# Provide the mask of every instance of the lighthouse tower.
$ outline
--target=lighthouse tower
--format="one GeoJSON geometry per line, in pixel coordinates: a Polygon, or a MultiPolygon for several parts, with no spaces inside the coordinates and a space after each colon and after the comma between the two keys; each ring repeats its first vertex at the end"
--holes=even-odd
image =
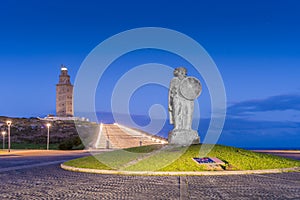
{"type": "Polygon", "coordinates": [[[74,113],[73,108],[73,86],[70,81],[70,77],[68,74],[68,70],[63,64],[61,67],[61,73],[59,76],[59,82],[56,86],[56,115],[59,117],[73,117],[74,113]]]}

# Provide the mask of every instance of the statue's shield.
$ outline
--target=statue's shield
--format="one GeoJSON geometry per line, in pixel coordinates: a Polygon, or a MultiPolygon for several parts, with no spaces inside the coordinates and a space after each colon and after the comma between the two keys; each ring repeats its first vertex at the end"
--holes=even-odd
{"type": "Polygon", "coordinates": [[[202,87],[200,82],[197,78],[191,77],[187,77],[182,80],[179,88],[180,90],[181,95],[185,98],[189,100],[193,100],[197,98],[201,93],[202,91],[202,87]]]}

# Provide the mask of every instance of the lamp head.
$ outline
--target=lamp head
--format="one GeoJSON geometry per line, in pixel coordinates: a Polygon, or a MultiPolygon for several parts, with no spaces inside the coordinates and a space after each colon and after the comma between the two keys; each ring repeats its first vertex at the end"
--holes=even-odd
{"type": "Polygon", "coordinates": [[[6,122],[8,126],[9,126],[13,123],[9,120],[7,121],[6,122]]]}
{"type": "Polygon", "coordinates": [[[45,125],[49,128],[51,125],[52,124],[48,123],[45,125]]]}
{"type": "Polygon", "coordinates": [[[3,137],[6,133],[5,131],[2,131],[2,132],[3,137]]]}

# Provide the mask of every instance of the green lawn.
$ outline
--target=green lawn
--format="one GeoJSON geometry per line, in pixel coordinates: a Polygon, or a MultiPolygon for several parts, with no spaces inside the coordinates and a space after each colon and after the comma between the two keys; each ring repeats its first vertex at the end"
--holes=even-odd
{"type": "Polygon", "coordinates": [[[150,153],[160,149],[163,146],[159,145],[150,145],[148,146],[144,146],[136,148],[131,148],[124,150],[117,150],[115,151],[102,153],[95,156],[89,156],[69,161],[65,162],[65,164],[71,166],[75,166],[83,168],[102,169],[120,169],[125,165],[140,158],[141,158],[150,153]]]}
{"type": "MultiPolygon", "coordinates": [[[[226,170],[247,170],[270,169],[283,168],[296,167],[300,167],[300,161],[285,158],[261,153],[257,153],[250,151],[227,146],[215,145],[211,152],[207,155],[210,157],[216,157],[227,163],[222,167],[226,170]]],[[[197,163],[190,159],[192,157],[196,157],[199,153],[200,145],[192,145],[179,159],[164,168],[160,169],[160,171],[197,171],[203,169],[197,163]]]]}
{"type": "Polygon", "coordinates": [[[99,169],[105,170],[109,170],[113,169],[107,166],[108,165],[103,164],[94,157],[92,156],[86,156],[88,157],[84,157],[68,161],[63,164],[70,166],[74,166],[82,168],[99,169]]]}
{"type": "MultiPolygon", "coordinates": [[[[95,156],[90,156],[69,161],[64,163],[66,165],[82,168],[103,169],[111,169],[133,171],[199,171],[212,170],[204,165],[200,165],[191,159],[194,157],[199,157],[199,152],[201,145],[193,145],[189,147],[174,147],[158,145],[137,147],[124,150],[118,150],[111,152],[102,153],[95,156]]],[[[300,167],[300,161],[280,157],[271,155],[254,152],[227,146],[215,145],[214,147],[208,155],[210,157],[217,157],[226,163],[222,168],[224,170],[244,170],[267,169],[285,168],[294,167],[300,167]]]]}

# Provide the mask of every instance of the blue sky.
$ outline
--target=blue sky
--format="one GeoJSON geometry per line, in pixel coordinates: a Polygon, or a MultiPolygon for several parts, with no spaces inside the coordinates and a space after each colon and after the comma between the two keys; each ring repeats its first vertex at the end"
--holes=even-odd
{"type": "MultiPolygon", "coordinates": [[[[129,29],[149,26],[169,28],[183,33],[191,37],[201,44],[214,60],[223,78],[226,90],[228,103],[228,119],[225,125],[226,129],[220,141],[226,143],[239,146],[238,140],[234,143],[232,139],[241,136],[236,133],[243,128],[234,126],[237,122],[244,127],[245,143],[253,134],[257,134],[263,138],[259,142],[255,140],[251,145],[260,144],[276,145],[281,146],[280,141],[285,141],[284,146],[300,146],[300,84],[299,80],[300,68],[300,29],[299,25],[300,17],[300,4],[297,0],[261,1],[188,1],[154,1],[55,1],[19,1],[9,0],[0,2],[0,60],[1,74],[0,83],[1,87],[0,110],[0,115],[15,117],[45,116],[50,113],[55,113],[55,86],[57,82],[61,63],[68,67],[73,83],[80,65],[89,52],[102,41],[115,34],[129,29]],[[260,133],[254,132],[260,127],[260,133]],[[274,124],[281,125],[277,128],[274,124]]],[[[133,66],[132,62],[140,64],[155,61],[174,66],[177,60],[170,61],[171,56],[165,52],[154,51],[141,53],[138,60],[134,60],[136,52],[127,58],[121,58],[115,62],[122,64],[122,61],[129,63],[127,67],[133,66]]],[[[96,106],[98,110],[109,110],[109,97],[99,89],[97,96],[99,102],[96,106]]],[[[199,101],[208,116],[209,108],[208,96],[203,96],[199,101]]],[[[164,104],[164,89],[159,89],[162,98],[150,99],[146,103],[158,102],[164,104]]],[[[133,112],[144,114],[147,108],[140,105],[133,108],[133,112]]],[[[138,91],[136,95],[140,99],[138,91]]],[[[112,68],[111,74],[115,73],[112,68]]]]}

